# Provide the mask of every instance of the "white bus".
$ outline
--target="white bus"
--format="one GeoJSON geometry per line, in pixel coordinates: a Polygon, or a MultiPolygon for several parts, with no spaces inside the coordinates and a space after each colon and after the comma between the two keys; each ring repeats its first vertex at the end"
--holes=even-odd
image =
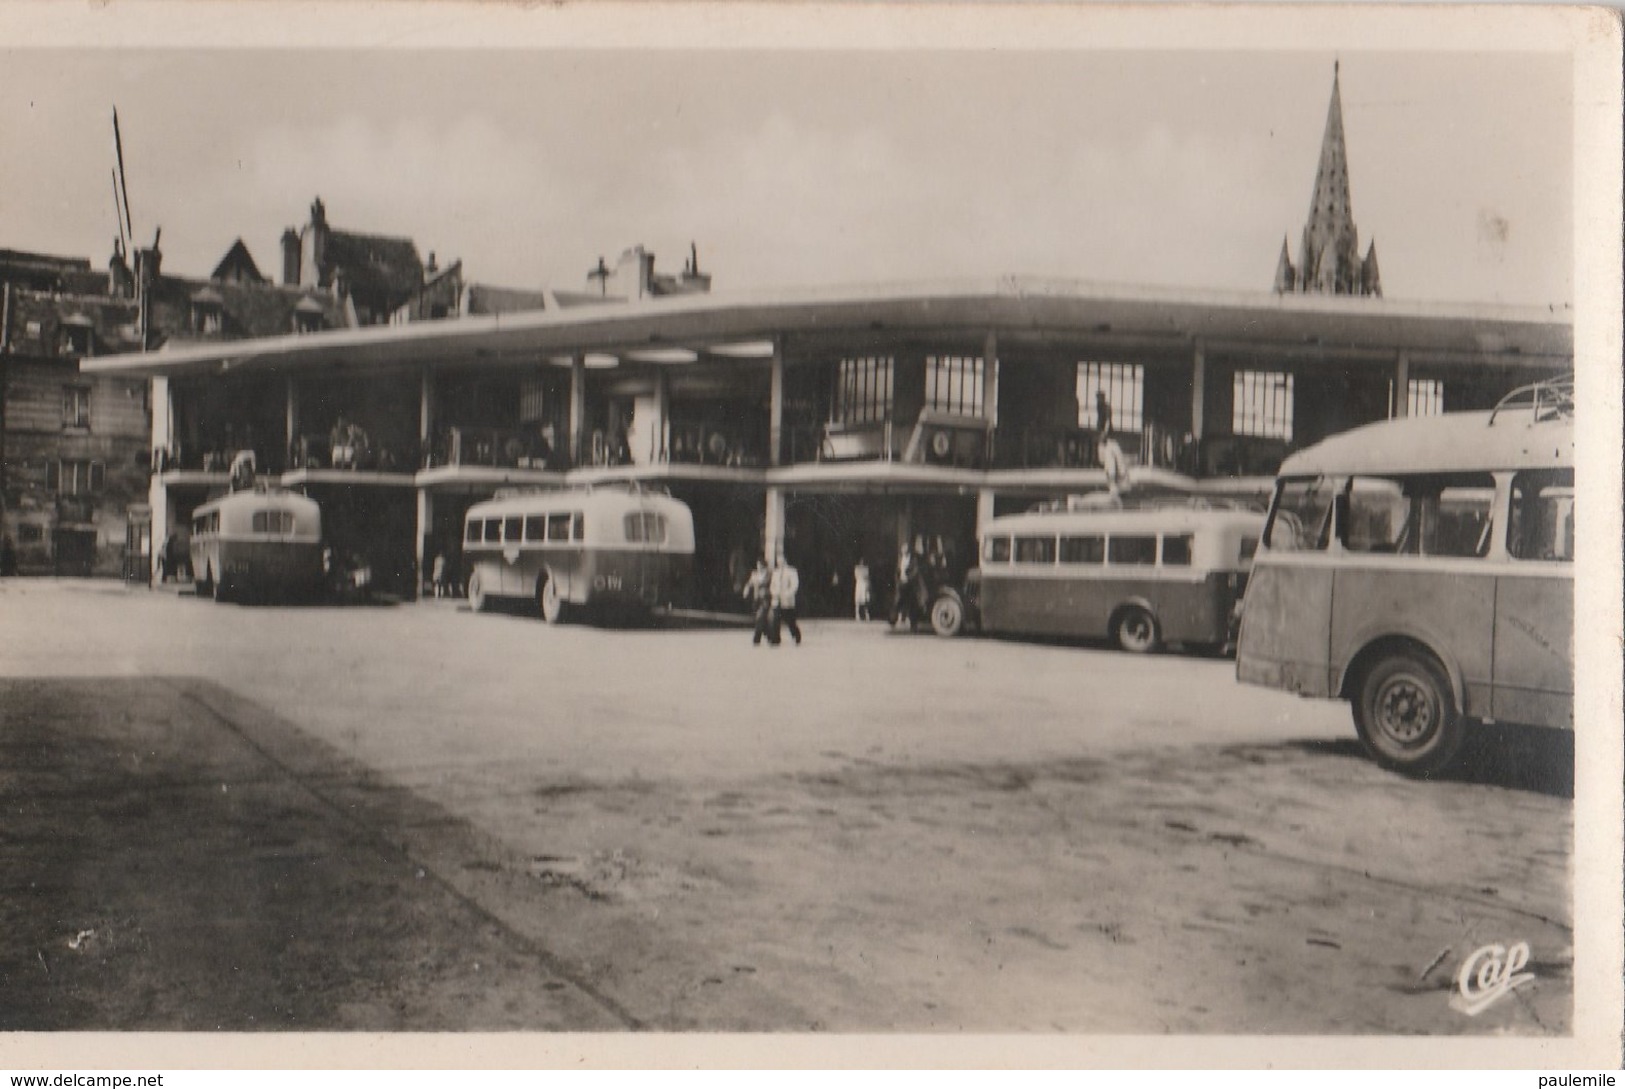
{"type": "Polygon", "coordinates": [[[955,635],[968,620],[985,632],[1110,639],[1127,652],[1146,653],[1168,643],[1219,648],[1227,642],[1236,604],[1246,587],[1249,565],[1263,528],[1262,512],[1192,499],[1130,506],[1040,510],[992,519],[982,533],[979,568],[970,572],[963,597],[951,589],[937,593],[930,616],[937,634],[955,635]]]}
{"type": "Polygon", "coordinates": [[[321,511],[317,502],[303,495],[276,490],[258,489],[232,493],[201,505],[193,512],[190,546],[192,568],[199,596],[212,596],[218,603],[253,598],[315,598],[323,588],[321,511]]]}
{"type": "Polygon", "coordinates": [[[1369,753],[1384,766],[1420,775],[1440,770],[1456,756],[1470,722],[1484,720],[1573,729],[1574,439],[1570,384],[1549,383],[1516,391],[1494,411],[1395,420],[1354,429],[1292,456],[1282,466],[1245,605],[1236,665],[1241,681],[1351,703],[1358,734],[1369,753]]]}
{"type": "Polygon", "coordinates": [[[475,612],[483,611],[492,597],[534,601],[547,623],[560,623],[575,609],[601,606],[643,610],[683,603],[689,587],[694,549],[692,513],[685,504],[665,494],[613,487],[504,495],[472,506],[466,514],[463,544],[468,599],[475,612]]]}

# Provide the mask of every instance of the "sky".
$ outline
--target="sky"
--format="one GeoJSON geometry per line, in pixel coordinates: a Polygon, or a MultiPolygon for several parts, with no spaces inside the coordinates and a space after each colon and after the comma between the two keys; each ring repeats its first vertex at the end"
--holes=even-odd
{"type": "Polygon", "coordinates": [[[184,50],[0,49],[0,247],[84,257],[104,266],[114,235],[112,110],[118,108],[135,236],[145,244],[161,225],[165,271],[203,278],[240,236],[266,275],[279,276],[281,231],[303,225],[319,195],[335,228],[412,237],[424,256],[462,260],[469,280],[516,287],[582,289],[592,265],[638,243],[656,252],[660,271],[679,272],[693,242],[716,291],[1023,275],[1134,285],[1268,291],[1284,238],[1297,261],[1332,87],[1334,60],[1339,62],[1353,208],[1362,248],[1375,239],[1385,295],[1393,299],[1560,306],[1573,303],[1573,111],[1569,56],[1545,52],[980,50],[184,50]]]}

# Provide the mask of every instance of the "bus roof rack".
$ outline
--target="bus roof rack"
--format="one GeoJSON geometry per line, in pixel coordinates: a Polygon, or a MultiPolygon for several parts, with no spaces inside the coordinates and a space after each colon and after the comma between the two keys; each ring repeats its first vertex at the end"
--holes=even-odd
{"type": "Polygon", "coordinates": [[[1200,495],[1112,496],[1108,490],[1067,496],[1065,500],[1040,502],[1029,509],[1034,512],[1121,510],[1131,511],[1188,509],[1258,513],[1261,509],[1256,501],[1238,497],[1200,495]]]}
{"type": "Polygon", "coordinates": [[[1516,388],[1502,398],[1491,412],[1488,424],[1493,425],[1499,413],[1528,407],[1536,422],[1559,418],[1572,420],[1574,407],[1574,373],[1569,373],[1516,388]]]}

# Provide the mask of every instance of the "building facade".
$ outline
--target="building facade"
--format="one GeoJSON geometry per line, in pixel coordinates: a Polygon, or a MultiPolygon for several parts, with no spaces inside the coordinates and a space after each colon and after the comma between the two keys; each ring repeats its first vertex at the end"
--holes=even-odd
{"type": "MultiPolygon", "coordinates": [[[[1303,294],[1128,291],[1085,283],[1008,279],[884,289],[839,288],[759,294],[667,296],[223,344],[200,344],[88,361],[93,374],[153,380],[153,445],[167,449],[194,418],[221,432],[267,434],[299,456],[259,466],[268,479],[321,500],[336,546],[365,557],[381,585],[410,597],[438,554],[458,566],[463,512],[501,487],[630,484],[664,487],[695,510],[697,606],[731,608],[754,555],[783,548],[802,571],[810,612],[846,612],[853,564],[865,557],[884,595],[891,559],[905,542],[943,552],[955,574],[973,564],[976,527],[990,516],[1106,486],[1097,443],[1107,429],[1130,461],[1128,487],[1137,492],[1261,496],[1284,455],[1333,433],[1384,417],[1486,407],[1514,386],[1572,369],[1572,329],[1566,314],[1518,309],[1419,305],[1303,294]],[[354,452],[341,462],[331,455],[339,434],[354,452]]],[[[192,508],[227,485],[224,463],[170,466],[152,479],[153,536],[182,529],[192,508]]]]}
{"type": "Polygon", "coordinates": [[[116,250],[109,271],[93,269],[89,260],[0,250],[0,566],[6,573],[118,576],[145,564],[142,552],[150,540],[145,516],[148,491],[149,385],[143,378],[83,374],[79,363],[86,358],[140,350],[139,310],[122,250],[116,250]]]}

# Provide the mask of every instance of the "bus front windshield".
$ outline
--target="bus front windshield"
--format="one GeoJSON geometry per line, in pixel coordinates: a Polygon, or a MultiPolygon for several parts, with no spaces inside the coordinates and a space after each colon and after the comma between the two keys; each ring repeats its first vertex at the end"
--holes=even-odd
{"type": "Polygon", "coordinates": [[[1272,550],[1285,551],[1319,550],[1325,547],[1335,482],[1323,477],[1300,479],[1286,479],[1279,483],[1265,534],[1265,545],[1272,550]]]}

